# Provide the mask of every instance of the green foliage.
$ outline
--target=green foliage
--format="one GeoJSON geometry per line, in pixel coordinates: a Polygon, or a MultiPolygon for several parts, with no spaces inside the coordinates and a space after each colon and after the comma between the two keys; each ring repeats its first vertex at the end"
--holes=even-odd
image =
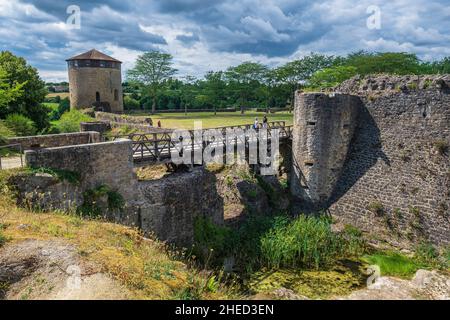
{"type": "Polygon", "coordinates": [[[124,108],[127,110],[131,110],[138,109],[140,108],[140,104],[139,101],[128,96],[125,96],[124,99],[124,108]]]}
{"type": "Polygon", "coordinates": [[[343,63],[344,66],[350,66],[356,68],[356,73],[363,75],[383,73],[403,75],[410,74],[420,74],[420,61],[415,54],[391,52],[387,52],[381,53],[382,52],[373,53],[365,51],[360,51],[348,55],[345,59],[343,63]]]}
{"type": "Polygon", "coordinates": [[[26,169],[28,173],[32,174],[43,173],[48,174],[59,179],[61,181],[66,181],[73,184],[79,184],[81,177],[81,175],[77,172],[72,171],[68,170],[51,168],[41,167],[34,168],[30,167],[27,167],[26,169]]]}
{"type": "Polygon", "coordinates": [[[49,113],[49,117],[51,121],[59,120],[64,113],[69,111],[70,109],[70,102],[69,98],[65,97],[67,98],[61,99],[58,95],[57,97],[58,102],[57,108],[51,109],[53,110],[49,113]]]}
{"type": "Polygon", "coordinates": [[[282,66],[276,69],[274,76],[276,80],[282,82],[286,82],[292,85],[295,89],[302,81],[309,80],[315,73],[324,69],[329,68],[336,64],[340,59],[337,57],[324,55],[315,53],[312,53],[302,58],[289,62],[282,66]]]}
{"type": "MultiPolygon", "coordinates": [[[[139,76],[131,74],[127,77],[132,81],[124,83],[124,92],[130,93],[130,98],[139,102],[143,109],[153,109],[154,105],[161,109],[179,110],[190,109],[204,109],[217,110],[229,107],[240,107],[242,111],[249,108],[283,108],[287,106],[292,107],[294,97],[293,92],[298,89],[309,90],[318,90],[334,86],[357,74],[365,75],[377,73],[398,74],[426,74],[442,73],[450,68],[450,57],[431,63],[419,61],[414,55],[402,53],[372,53],[363,51],[350,54],[344,57],[324,55],[313,53],[275,68],[271,69],[262,64],[250,61],[231,67],[224,71],[208,71],[202,79],[196,79],[190,76],[180,79],[175,79],[170,76],[161,78],[151,87],[151,76],[142,77],[141,73],[146,69],[139,67],[139,76]]],[[[126,107],[135,108],[137,104],[133,102],[129,104],[125,103],[126,107]]],[[[171,68],[171,58],[165,62],[171,68]]],[[[152,66],[160,60],[154,59],[158,61],[147,66],[152,66]]]]}
{"type": "Polygon", "coordinates": [[[268,197],[269,203],[271,206],[276,207],[279,201],[279,195],[273,187],[272,185],[265,181],[263,177],[258,175],[256,178],[259,186],[264,190],[268,197]]]}
{"type": "Polygon", "coordinates": [[[36,131],[35,124],[32,120],[21,114],[9,114],[4,121],[4,124],[17,136],[30,136],[36,134],[36,131]]]}
{"type": "Polygon", "coordinates": [[[7,138],[10,137],[14,136],[14,133],[5,125],[4,121],[0,120],[0,145],[8,143],[7,142],[7,138]]]}
{"type": "Polygon", "coordinates": [[[313,268],[326,267],[332,265],[339,259],[347,254],[347,242],[339,235],[332,232],[330,223],[327,219],[310,217],[304,216],[300,216],[288,224],[271,230],[261,238],[261,253],[264,264],[271,268],[288,267],[298,267],[313,268]]]}
{"type": "Polygon", "coordinates": [[[395,276],[405,278],[411,278],[419,268],[419,266],[414,260],[396,252],[386,252],[382,253],[381,252],[370,255],[364,257],[365,261],[372,265],[378,265],[380,268],[382,276],[395,276]]]}
{"type": "Polygon", "coordinates": [[[233,240],[236,236],[232,229],[214,224],[209,218],[203,217],[196,217],[194,224],[194,240],[193,253],[203,261],[203,262],[208,263],[211,258],[223,258],[228,255],[233,247],[233,240]]]}
{"type": "Polygon", "coordinates": [[[66,112],[61,116],[60,120],[59,120],[55,122],[55,126],[61,133],[78,132],[80,129],[80,122],[89,122],[94,120],[93,118],[79,111],[74,109],[66,112]]]}
{"type": "Polygon", "coordinates": [[[21,94],[19,94],[12,100],[5,105],[0,110],[0,118],[6,118],[8,114],[19,113],[33,120],[38,131],[42,130],[49,126],[48,112],[48,108],[41,104],[44,100],[47,93],[44,81],[39,76],[37,69],[27,64],[26,60],[20,57],[14,55],[8,51],[2,51],[0,54],[0,66],[6,73],[6,79],[10,86],[21,84],[21,94]]]}
{"type": "Polygon", "coordinates": [[[13,102],[23,94],[23,87],[26,83],[18,83],[15,81],[13,82],[9,81],[9,75],[7,71],[0,65],[0,115],[3,110],[9,103],[13,102]]]}
{"type": "Polygon", "coordinates": [[[444,269],[449,267],[448,260],[445,256],[441,257],[439,252],[436,247],[432,244],[427,242],[420,242],[416,247],[414,253],[414,259],[421,267],[426,268],[439,268],[444,269]]]}
{"type": "Polygon", "coordinates": [[[250,216],[240,225],[239,230],[215,225],[205,218],[197,218],[195,225],[195,238],[194,253],[205,263],[220,265],[225,257],[231,256],[235,257],[238,267],[247,272],[264,267],[272,268],[287,267],[316,268],[330,266],[339,259],[346,257],[357,257],[364,253],[366,246],[361,234],[353,229],[339,234],[331,232],[331,224],[330,219],[301,216],[294,219],[282,215],[278,216],[250,216]]]}
{"type": "Polygon", "coordinates": [[[309,86],[313,88],[329,88],[333,87],[350,78],[357,74],[357,68],[353,66],[336,66],[334,67],[325,69],[317,72],[313,74],[309,82],[309,86]]]}
{"type": "Polygon", "coordinates": [[[125,201],[122,195],[116,191],[105,185],[101,185],[93,189],[86,190],[83,194],[83,204],[77,208],[77,213],[84,217],[94,218],[101,217],[104,209],[101,205],[102,198],[106,198],[107,204],[109,210],[121,210],[125,205],[125,201]]]}
{"type": "Polygon", "coordinates": [[[145,92],[147,92],[152,99],[152,113],[155,113],[158,93],[165,82],[175,74],[177,70],[172,67],[172,61],[173,57],[169,54],[156,51],[150,51],[152,52],[147,52],[139,56],[134,67],[128,71],[127,77],[131,81],[140,84],[145,92]]]}

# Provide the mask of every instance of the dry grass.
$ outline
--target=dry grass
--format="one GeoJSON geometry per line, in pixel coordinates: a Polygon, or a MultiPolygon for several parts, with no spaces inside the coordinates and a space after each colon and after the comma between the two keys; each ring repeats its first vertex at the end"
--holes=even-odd
{"type": "Polygon", "coordinates": [[[69,97],[69,92],[61,92],[57,93],[48,93],[46,97],[48,98],[52,98],[58,96],[60,96],[62,100],[63,99],[67,97],[69,97]]]}
{"type": "Polygon", "coordinates": [[[3,226],[3,233],[8,242],[17,242],[28,239],[36,239],[45,240],[58,238],[63,239],[77,246],[80,256],[87,261],[95,263],[100,266],[103,272],[109,274],[126,286],[132,293],[134,299],[176,299],[180,298],[203,299],[225,299],[233,297],[229,290],[221,285],[217,288],[210,286],[211,274],[190,268],[184,263],[174,258],[176,253],[167,249],[165,245],[157,241],[144,238],[137,230],[120,225],[97,220],[84,220],[77,216],[58,213],[37,213],[16,207],[11,198],[3,195],[0,199],[0,222],[3,226]]]}

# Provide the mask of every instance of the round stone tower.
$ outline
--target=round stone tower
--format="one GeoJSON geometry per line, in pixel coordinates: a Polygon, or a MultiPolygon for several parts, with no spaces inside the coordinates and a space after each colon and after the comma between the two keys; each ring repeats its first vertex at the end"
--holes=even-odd
{"type": "Polygon", "coordinates": [[[94,107],[98,111],[112,112],[119,113],[123,112],[123,100],[121,70],[121,61],[115,59],[94,49],[84,53],[73,57],[67,60],[68,64],[70,96],[70,101],[71,109],[74,108],[78,109],[94,107]]]}

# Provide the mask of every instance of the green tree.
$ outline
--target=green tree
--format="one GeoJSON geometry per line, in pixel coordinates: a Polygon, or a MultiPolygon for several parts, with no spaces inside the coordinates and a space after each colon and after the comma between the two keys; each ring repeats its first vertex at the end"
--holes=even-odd
{"type": "Polygon", "coordinates": [[[343,65],[348,66],[352,66],[356,68],[358,74],[364,75],[382,73],[403,75],[410,74],[416,74],[420,73],[420,66],[421,62],[415,54],[390,52],[382,53],[371,53],[364,51],[360,51],[348,55],[345,59],[343,65]]]}
{"type": "Polygon", "coordinates": [[[333,87],[350,78],[357,74],[357,70],[356,67],[350,66],[335,66],[337,67],[328,68],[317,72],[310,78],[309,85],[314,88],[328,88],[333,87]]]}
{"type": "Polygon", "coordinates": [[[224,79],[224,73],[221,71],[217,72],[209,71],[205,76],[205,92],[208,98],[208,103],[213,106],[215,115],[217,110],[217,107],[221,107],[224,99],[224,94],[226,86],[224,79]]]}
{"type": "Polygon", "coordinates": [[[9,103],[13,102],[15,100],[20,97],[23,93],[23,87],[26,83],[13,83],[12,85],[8,79],[9,78],[6,70],[5,70],[0,65],[0,114],[4,112],[2,109],[7,107],[9,103]]]}
{"type": "Polygon", "coordinates": [[[135,110],[140,108],[140,102],[127,95],[124,98],[124,108],[127,110],[135,110]]]}
{"type": "Polygon", "coordinates": [[[94,120],[93,118],[79,111],[79,110],[74,109],[64,113],[61,117],[56,123],[56,127],[58,131],[63,133],[78,132],[80,129],[80,122],[89,122],[94,120]]]}
{"type": "Polygon", "coordinates": [[[154,114],[156,109],[157,99],[159,91],[166,80],[167,80],[175,74],[177,70],[172,67],[172,55],[156,51],[150,51],[152,52],[147,52],[138,57],[134,68],[128,71],[128,79],[141,84],[146,92],[152,99],[152,114],[154,114]]]}
{"type": "Polygon", "coordinates": [[[38,130],[41,130],[49,126],[49,119],[47,114],[50,110],[42,104],[47,93],[44,81],[39,76],[37,70],[33,67],[27,64],[26,60],[20,57],[14,55],[8,51],[2,51],[0,54],[0,67],[6,72],[7,78],[3,80],[11,87],[21,84],[22,93],[9,102],[0,109],[0,118],[6,118],[7,115],[15,113],[23,114],[34,121],[38,130]]]}
{"type": "Polygon", "coordinates": [[[251,96],[255,89],[261,85],[267,78],[268,72],[268,68],[264,65],[259,63],[251,62],[245,62],[235,67],[230,67],[226,72],[226,76],[229,82],[230,89],[238,93],[238,103],[241,109],[241,113],[244,114],[244,107],[248,102],[251,96]]]}
{"type": "Polygon", "coordinates": [[[324,55],[315,53],[310,53],[310,54],[297,60],[291,61],[273,70],[272,77],[275,83],[286,85],[289,89],[290,93],[289,100],[293,102],[295,91],[297,90],[307,81],[312,77],[312,75],[318,71],[331,67],[340,62],[340,58],[333,56],[324,55]]]}

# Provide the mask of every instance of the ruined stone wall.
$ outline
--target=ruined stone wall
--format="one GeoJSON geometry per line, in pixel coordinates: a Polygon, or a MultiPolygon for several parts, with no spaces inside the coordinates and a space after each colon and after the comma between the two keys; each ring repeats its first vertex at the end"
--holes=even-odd
{"type": "Polygon", "coordinates": [[[313,207],[322,207],[329,198],[340,175],[353,134],[356,122],[356,116],[360,106],[360,101],[358,97],[344,94],[304,93],[298,92],[296,98],[292,147],[293,173],[291,179],[291,190],[293,195],[301,198],[303,202],[313,207]]]}
{"type": "Polygon", "coordinates": [[[424,240],[443,245],[450,243],[450,163],[448,147],[450,143],[450,93],[448,88],[450,77],[387,77],[356,78],[344,83],[338,90],[359,95],[363,103],[353,140],[344,168],[328,205],[331,214],[341,222],[355,225],[371,233],[377,238],[384,239],[394,244],[407,245],[424,240]]]}
{"type": "Polygon", "coordinates": [[[102,207],[104,217],[116,222],[139,227],[148,234],[155,234],[161,240],[186,246],[193,242],[194,232],[194,221],[197,216],[210,217],[212,222],[219,224],[224,223],[223,200],[217,192],[215,175],[201,168],[196,168],[191,172],[176,173],[158,180],[138,182],[134,169],[132,155],[132,141],[127,139],[115,141],[26,151],[25,158],[27,166],[69,170],[80,174],[80,182],[75,184],[60,180],[47,174],[37,174],[33,176],[27,174],[16,177],[13,182],[19,193],[18,203],[43,210],[64,210],[75,209],[83,203],[84,191],[105,185],[122,195],[126,203],[122,209],[110,209],[104,199],[100,199],[98,204],[102,207]]]}
{"type": "Polygon", "coordinates": [[[85,132],[82,132],[59,134],[42,135],[21,137],[17,137],[9,138],[7,144],[20,144],[24,150],[36,148],[47,148],[63,146],[72,145],[78,145],[82,144],[95,143],[100,141],[100,136],[98,132],[89,131],[85,132]]]}
{"type": "Polygon", "coordinates": [[[79,68],[69,68],[69,83],[71,108],[90,108],[96,101],[96,92],[99,92],[101,102],[108,102],[111,108],[111,112],[123,112],[123,95],[121,73],[121,69],[105,68],[96,68],[83,67],[79,68]],[[117,100],[115,99],[114,92],[117,89],[117,100]]]}
{"type": "Polygon", "coordinates": [[[153,126],[152,118],[148,117],[136,116],[123,115],[119,115],[106,112],[95,112],[95,118],[101,121],[109,121],[110,123],[118,125],[118,124],[127,125],[135,125],[142,126],[148,128],[149,126],[153,126]]]}
{"type": "Polygon", "coordinates": [[[179,173],[173,174],[158,180],[148,181],[139,181],[139,187],[146,202],[142,204],[140,214],[141,222],[140,226],[146,232],[154,232],[159,239],[181,245],[188,245],[192,243],[194,236],[194,223],[196,217],[208,217],[213,222],[220,225],[224,223],[224,215],[223,200],[219,195],[216,188],[216,176],[203,168],[199,167],[188,173],[179,173]]]}
{"type": "Polygon", "coordinates": [[[121,193],[127,199],[133,198],[134,187],[136,183],[136,178],[133,170],[132,151],[131,153],[132,143],[130,140],[123,139],[118,141],[60,147],[25,151],[25,161],[27,166],[36,167],[41,167],[68,170],[80,173],[84,189],[95,188],[102,184],[105,184],[121,193]]]}

